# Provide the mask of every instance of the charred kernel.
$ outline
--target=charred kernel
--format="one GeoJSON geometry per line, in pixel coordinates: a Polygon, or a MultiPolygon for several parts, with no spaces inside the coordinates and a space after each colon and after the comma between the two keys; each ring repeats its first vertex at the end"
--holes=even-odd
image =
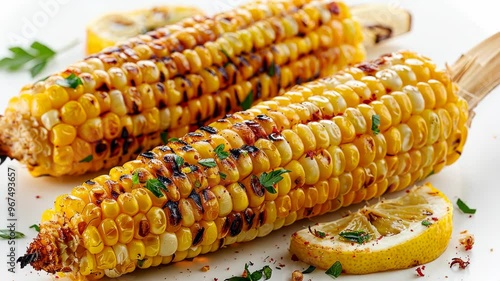
{"type": "Polygon", "coordinates": [[[243,221],[240,213],[233,213],[229,215],[230,227],[230,235],[234,237],[235,236],[236,236],[242,231],[243,225],[243,221]]]}
{"type": "Polygon", "coordinates": [[[218,132],[217,129],[214,128],[209,126],[204,126],[199,129],[207,132],[211,134],[216,134],[218,132]]]}
{"type": "Polygon", "coordinates": [[[163,208],[165,210],[166,216],[168,220],[168,225],[173,227],[180,226],[181,220],[182,220],[182,216],[179,207],[178,202],[171,201],[167,201],[167,202],[163,208]]]}
{"type": "Polygon", "coordinates": [[[149,151],[150,152],[145,152],[140,154],[140,156],[141,156],[148,159],[153,159],[155,158],[155,154],[153,152],[149,151]]]}

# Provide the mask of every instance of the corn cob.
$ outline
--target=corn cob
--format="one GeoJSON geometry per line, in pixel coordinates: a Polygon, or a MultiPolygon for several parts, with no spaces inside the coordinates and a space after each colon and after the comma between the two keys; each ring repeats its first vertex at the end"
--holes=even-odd
{"type": "Polygon", "coordinates": [[[54,207],[43,214],[40,233],[27,249],[27,254],[19,259],[22,266],[30,264],[36,269],[52,273],[65,272],[76,278],[83,276],[91,280],[107,277],[117,277],[135,270],[183,260],[207,253],[237,242],[249,241],[301,219],[315,216],[407,187],[457,160],[461,153],[467,136],[468,106],[466,101],[457,95],[457,88],[446,69],[437,68],[431,60],[412,52],[401,52],[384,56],[372,62],[350,67],[334,76],[294,87],[283,95],[260,103],[250,109],[227,116],[180,138],[141,154],[137,159],[112,169],[109,174],[88,181],[56,199],[54,207]]]}
{"type": "Polygon", "coordinates": [[[109,13],[98,18],[89,23],[86,29],[87,37],[87,41],[86,48],[87,54],[93,54],[98,52],[107,47],[113,46],[132,37],[136,36],[169,24],[173,24],[188,17],[203,14],[201,10],[195,7],[179,6],[158,6],[147,9],[143,9],[118,13],[109,13]]]}
{"type": "Polygon", "coordinates": [[[255,96],[255,100],[277,94],[283,88],[324,75],[330,74],[338,68],[361,60],[364,56],[360,26],[352,19],[348,8],[342,2],[299,0],[291,1],[278,0],[255,2],[210,18],[202,16],[187,19],[177,24],[158,29],[130,40],[125,44],[107,49],[69,67],[63,72],[23,88],[19,96],[12,98],[0,122],[0,151],[26,164],[32,175],[73,175],[112,167],[134,158],[141,152],[154,147],[173,136],[182,136],[191,126],[206,122],[229,111],[233,112],[239,108],[236,96],[242,101],[251,93],[255,96]],[[203,108],[203,104],[211,104],[212,99],[217,106],[203,108]]]}

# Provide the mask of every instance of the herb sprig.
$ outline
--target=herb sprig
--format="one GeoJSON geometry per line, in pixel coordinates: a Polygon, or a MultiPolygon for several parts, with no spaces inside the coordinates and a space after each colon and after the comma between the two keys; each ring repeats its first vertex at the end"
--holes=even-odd
{"type": "Polygon", "coordinates": [[[282,175],[291,172],[291,171],[280,168],[269,173],[263,172],[265,173],[262,173],[259,179],[260,182],[269,193],[274,194],[277,192],[275,188],[274,187],[275,184],[279,182],[283,179],[282,175]]]}
{"type": "Polygon", "coordinates": [[[476,209],[473,209],[471,208],[464,202],[459,198],[458,198],[456,203],[459,208],[463,213],[468,214],[474,214],[476,213],[476,209]]]}

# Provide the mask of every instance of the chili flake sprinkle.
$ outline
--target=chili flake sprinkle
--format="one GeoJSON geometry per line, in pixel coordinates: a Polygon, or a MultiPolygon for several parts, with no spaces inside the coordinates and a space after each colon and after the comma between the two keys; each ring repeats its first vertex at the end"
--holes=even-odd
{"type": "Polygon", "coordinates": [[[452,268],[455,264],[459,264],[458,265],[460,269],[465,269],[469,264],[470,266],[470,259],[469,259],[466,261],[465,261],[460,258],[453,258],[451,263],[450,264],[450,268],[452,268]]]}

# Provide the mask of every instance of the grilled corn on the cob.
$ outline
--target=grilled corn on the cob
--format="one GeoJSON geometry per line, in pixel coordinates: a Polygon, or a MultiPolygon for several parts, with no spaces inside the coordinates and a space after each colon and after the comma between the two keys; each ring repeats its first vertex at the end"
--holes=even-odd
{"type": "Polygon", "coordinates": [[[33,176],[78,174],[112,167],[134,158],[141,152],[159,145],[166,139],[185,134],[191,125],[198,125],[229,111],[234,112],[251,93],[257,100],[275,95],[282,89],[332,72],[348,64],[361,61],[364,55],[360,25],[352,19],[348,7],[341,2],[301,0],[278,0],[274,1],[257,1],[210,18],[202,16],[187,19],[177,24],[158,29],[130,40],[125,44],[105,50],[69,67],[64,71],[22,89],[20,95],[11,99],[4,116],[0,118],[0,152],[25,163],[33,176]]]}
{"type": "Polygon", "coordinates": [[[185,18],[203,14],[201,10],[195,7],[179,6],[157,6],[147,9],[143,9],[125,12],[117,12],[104,15],[90,22],[87,27],[87,54],[93,54],[98,52],[107,47],[111,47],[118,43],[130,38],[169,24],[174,24],[185,18]]]}
{"type": "Polygon", "coordinates": [[[315,216],[390,192],[402,189],[456,161],[460,155],[467,136],[468,105],[466,101],[457,95],[457,87],[446,70],[438,68],[428,59],[412,52],[402,52],[385,56],[372,62],[358,65],[331,77],[295,87],[281,96],[262,102],[248,110],[236,113],[143,154],[136,159],[112,169],[109,174],[88,181],[56,199],[54,207],[43,214],[40,233],[28,248],[27,254],[19,259],[22,265],[31,264],[35,269],[50,272],[66,272],[75,277],[82,276],[94,280],[105,276],[116,277],[134,270],[179,261],[216,250],[226,245],[251,240],[303,218],[315,216]]]}

